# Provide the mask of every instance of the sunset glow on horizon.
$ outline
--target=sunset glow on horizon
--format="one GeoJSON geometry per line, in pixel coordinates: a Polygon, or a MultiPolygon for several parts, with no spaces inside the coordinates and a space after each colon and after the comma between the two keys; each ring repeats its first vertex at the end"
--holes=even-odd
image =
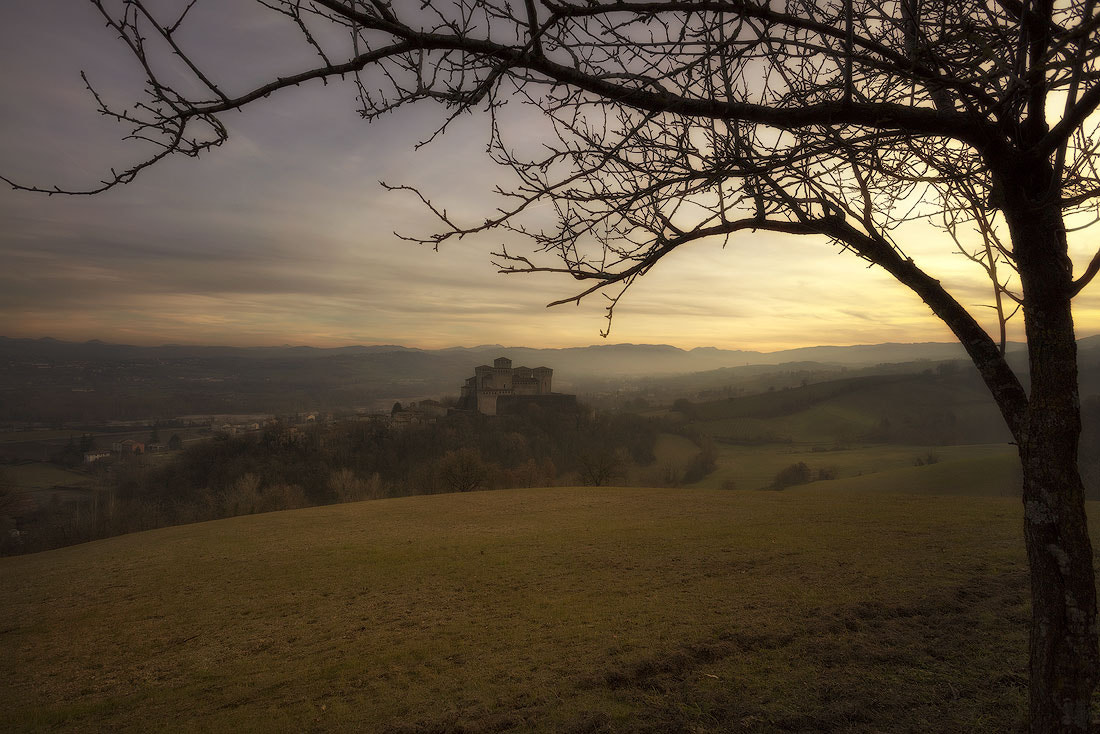
{"type": "MultiPolygon", "coordinates": [[[[577,306],[544,307],[578,291],[571,278],[498,275],[488,254],[507,242],[503,232],[443,245],[438,252],[400,240],[393,232],[424,235],[433,231],[429,214],[413,195],[385,191],[377,181],[420,186],[459,220],[475,222],[494,211],[493,185],[508,180],[484,160],[485,119],[462,118],[439,141],[413,152],[440,122],[438,108],[409,109],[367,126],[354,113],[353,90],[314,84],[227,117],[231,141],[199,160],[169,160],[142,174],[135,183],[94,197],[48,196],[6,190],[0,197],[0,336],[143,344],[280,345],[336,346],[383,343],[429,348],[500,343],[508,346],[565,347],[602,343],[662,343],[684,348],[704,346],[765,351],[807,346],[954,340],[951,333],[914,294],[882,272],[818,239],[763,233],[738,235],[725,249],[715,242],[698,242],[666,258],[635,285],[618,306],[610,335],[603,340],[605,298],[594,293],[577,306]]],[[[125,101],[134,75],[90,7],[57,0],[0,10],[0,52],[6,69],[0,98],[0,173],[23,182],[69,186],[93,186],[112,166],[134,159],[134,150],[117,142],[123,131],[98,115],[80,77],[81,68],[109,97],[125,101]]],[[[950,238],[919,227],[898,243],[991,329],[990,287],[980,269],[954,253],[950,238]]],[[[1092,285],[1077,301],[1078,337],[1100,333],[1100,286],[1092,285]]],[[[1095,237],[1086,230],[1074,242],[1075,263],[1081,271],[1095,249],[1095,237]]],[[[1017,317],[1009,338],[1022,338],[1017,317]]]]}

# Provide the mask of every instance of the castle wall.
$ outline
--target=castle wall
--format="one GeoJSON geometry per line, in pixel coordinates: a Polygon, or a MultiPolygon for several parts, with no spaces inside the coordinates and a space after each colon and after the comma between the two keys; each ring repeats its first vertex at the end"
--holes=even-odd
{"type": "Polygon", "coordinates": [[[479,393],[484,390],[497,391],[508,391],[512,390],[513,380],[512,370],[509,368],[487,367],[479,367],[475,375],[476,379],[476,386],[479,393]]]}
{"type": "Polygon", "coordinates": [[[488,390],[484,391],[479,391],[477,395],[477,411],[485,415],[497,415],[498,411],[498,398],[506,398],[512,395],[512,391],[494,390],[488,390]]]}
{"type": "Polygon", "coordinates": [[[534,395],[541,394],[540,386],[537,380],[531,379],[526,380],[515,380],[513,388],[513,394],[522,395],[534,395]]]}

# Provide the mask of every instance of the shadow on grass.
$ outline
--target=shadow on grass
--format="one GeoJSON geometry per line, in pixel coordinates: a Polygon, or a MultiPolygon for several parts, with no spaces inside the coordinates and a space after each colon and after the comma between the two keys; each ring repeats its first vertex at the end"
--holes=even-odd
{"type": "Polygon", "coordinates": [[[423,721],[390,727],[391,734],[474,734],[509,731],[552,731],[573,734],[637,734],[718,732],[775,733],[847,732],[865,734],[876,732],[1022,732],[1027,701],[1023,654],[1028,615],[1026,574],[1015,571],[974,578],[910,605],[892,606],[869,600],[845,607],[816,609],[784,619],[756,619],[750,628],[717,629],[712,637],[669,646],[659,652],[632,658],[611,647],[601,670],[578,671],[575,682],[576,700],[541,700],[535,691],[527,700],[505,703],[496,711],[462,711],[434,721],[423,721]]]}

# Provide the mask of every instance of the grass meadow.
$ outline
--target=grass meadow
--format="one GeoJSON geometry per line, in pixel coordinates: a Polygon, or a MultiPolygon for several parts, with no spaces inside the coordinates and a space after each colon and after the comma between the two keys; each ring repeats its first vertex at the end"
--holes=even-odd
{"type": "Polygon", "coordinates": [[[69,487],[90,485],[92,481],[87,474],[74,471],[56,465],[43,462],[7,466],[3,468],[13,485],[30,490],[44,490],[56,487],[69,487]]]}
{"type": "Polygon", "coordinates": [[[1007,444],[991,444],[947,446],[899,445],[883,444],[849,447],[824,451],[805,445],[772,444],[760,446],[740,446],[718,445],[717,469],[694,486],[705,488],[763,489],[770,486],[780,470],[793,463],[804,462],[814,471],[828,470],[837,480],[815,484],[822,490],[847,488],[872,491],[898,491],[925,494],[957,494],[1018,497],[1021,479],[1018,455],[1014,446],[1007,444]]]}
{"type": "MultiPolygon", "coordinates": [[[[621,488],[555,488],[412,497],[249,516],[128,535],[28,556],[0,558],[0,677],[0,729],[8,731],[417,732],[1014,732],[1023,722],[1026,692],[1027,579],[1018,499],[869,492],[858,476],[781,492],[621,488]]],[[[906,471],[962,469],[947,461],[906,471]]]]}

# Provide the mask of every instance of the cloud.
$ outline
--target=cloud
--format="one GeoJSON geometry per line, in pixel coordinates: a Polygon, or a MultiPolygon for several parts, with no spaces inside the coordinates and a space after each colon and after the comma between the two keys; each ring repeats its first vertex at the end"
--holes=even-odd
{"type": "MultiPolygon", "coordinates": [[[[377,180],[418,185],[463,223],[479,222],[501,202],[488,192],[508,175],[484,160],[485,120],[474,114],[460,118],[438,143],[413,151],[440,124],[439,109],[427,107],[389,115],[368,127],[355,113],[352,89],[316,83],[227,117],[231,141],[199,160],[171,160],[145,174],[135,184],[94,198],[42,197],[4,190],[0,197],[0,317],[10,335],[217,343],[315,343],[395,342],[426,346],[489,343],[565,346],[598,342],[606,301],[597,293],[578,306],[545,309],[545,303],[575,294],[581,284],[569,278],[497,276],[487,253],[503,244],[519,249],[523,244],[503,232],[447,243],[438,252],[398,240],[391,232],[429,234],[437,223],[413,196],[382,191],[377,180]]],[[[674,252],[635,285],[618,306],[612,340],[767,349],[827,343],[946,340],[953,338],[919,299],[880,270],[819,240],[745,232],[725,247],[703,241],[674,252]]],[[[137,79],[89,4],[58,0],[0,6],[0,61],[8,71],[0,80],[0,172],[26,181],[89,184],[141,152],[119,142],[120,128],[97,115],[78,75],[86,67],[112,99],[127,99],[137,79]]],[[[208,7],[229,8],[229,18],[209,35],[187,38],[233,69],[235,87],[243,89],[271,70],[270,59],[291,69],[295,60],[271,53],[272,29],[227,0],[208,7]]],[[[943,236],[924,226],[897,233],[911,255],[991,327],[989,282],[943,236]]],[[[1077,314],[1080,333],[1096,333],[1100,324],[1100,285],[1083,293],[1077,314]]],[[[532,146],[534,126],[509,129],[509,141],[521,149],[532,146]]],[[[1074,253],[1085,262],[1094,244],[1087,233],[1074,241],[1074,253]]],[[[520,123],[529,112],[517,107],[506,114],[520,123]]]]}

